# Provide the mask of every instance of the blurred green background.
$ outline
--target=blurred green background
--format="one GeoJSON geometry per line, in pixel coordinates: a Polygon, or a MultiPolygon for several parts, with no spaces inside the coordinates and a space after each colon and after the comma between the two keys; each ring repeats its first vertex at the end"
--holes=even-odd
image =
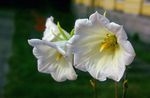
{"type": "MultiPolygon", "coordinates": [[[[5,44],[10,44],[9,50],[10,54],[5,61],[5,63],[8,63],[8,68],[1,67],[1,72],[0,81],[4,81],[0,89],[1,93],[0,98],[93,98],[93,90],[91,86],[89,80],[93,78],[87,73],[82,72],[76,69],[78,75],[78,79],[74,81],[66,81],[61,83],[55,82],[49,74],[38,73],[37,69],[37,62],[36,58],[32,55],[32,49],[27,42],[28,39],[35,38],[40,38],[43,36],[43,32],[45,28],[45,22],[47,17],[52,16],[55,18],[55,22],[59,21],[62,27],[69,32],[71,31],[74,25],[75,19],[80,18],[76,14],[74,10],[75,8],[73,3],[69,0],[62,0],[61,2],[58,0],[53,1],[51,0],[44,0],[46,1],[39,0],[35,1],[35,0],[28,1],[18,0],[10,0],[6,1],[2,0],[0,10],[0,31],[1,44],[0,49],[6,50],[2,43],[4,43],[9,40],[11,41],[5,44]],[[13,21],[13,31],[12,35],[4,33],[9,32],[9,28],[4,28],[4,25],[11,23],[7,21],[13,21]],[[6,72],[3,72],[3,69],[6,70],[6,72]]],[[[129,66],[128,73],[128,81],[129,85],[127,93],[127,98],[150,98],[150,44],[144,42],[139,39],[139,35],[136,34],[132,35],[129,34],[129,39],[134,47],[136,52],[136,57],[133,63],[129,66]]],[[[98,98],[114,98],[114,81],[108,80],[104,82],[97,81],[97,86],[98,98]]],[[[121,98],[122,94],[122,79],[119,83],[119,98],[121,98]]],[[[0,66],[4,66],[3,59],[4,55],[2,50],[1,52],[1,60],[0,66]]],[[[89,14],[85,14],[80,16],[88,17],[89,14]]],[[[89,8],[90,12],[88,13],[92,13],[95,11],[89,8]]]]}

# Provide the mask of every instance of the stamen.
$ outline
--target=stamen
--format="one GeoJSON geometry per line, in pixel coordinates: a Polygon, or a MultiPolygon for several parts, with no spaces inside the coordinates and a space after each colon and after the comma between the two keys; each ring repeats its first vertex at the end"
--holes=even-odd
{"type": "Polygon", "coordinates": [[[101,43],[100,48],[99,52],[100,51],[101,52],[105,50],[107,50],[114,51],[118,46],[117,39],[115,35],[110,33],[107,33],[105,39],[104,37],[104,41],[101,43]]]}

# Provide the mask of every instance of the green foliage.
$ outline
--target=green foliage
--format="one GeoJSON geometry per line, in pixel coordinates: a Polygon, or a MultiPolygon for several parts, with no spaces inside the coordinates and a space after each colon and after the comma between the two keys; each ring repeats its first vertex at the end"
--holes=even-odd
{"type": "Polygon", "coordinates": [[[74,28],[73,28],[70,33],[71,38],[74,34],[74,28]]]}
{"type": "Polygon", "coordinates": [[[60,25],[58,21],[57,24],[57,26],[61,34],[64,38],[66,40],[68,40],[69,39],[65,33],[63,29],[60,25]]]}

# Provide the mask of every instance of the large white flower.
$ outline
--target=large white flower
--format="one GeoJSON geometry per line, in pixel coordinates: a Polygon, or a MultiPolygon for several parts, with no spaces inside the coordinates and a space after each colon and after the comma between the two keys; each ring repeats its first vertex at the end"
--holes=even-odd
{"type": "Polygon", "coordinates": [[[75,67],[83,71],[87,71],[95,78],[101,81],[105,81],[107,77],[116,81],[119,81],[123,75],[125,70],[125,66],[130,64],[133,60],[135,56],[135,53],[133,48],[131,44],[127,39],[127,36],[122,26],[119,25],[113,22],[109,22],[109,21],[105,16],[101,15],[97,12],[96,12],[90,16],[89,19],[78,19],[75,24],[75,34],[70,40],[70,44],[71,42],[74,46],[75,59],[74,63],[75,67]]]}
{"type": "Polygon", "coordinates": [[[71,54],[72,47],[69,43],[68,45],[67,39],[63,37],[66,36],[68,39],[69,34],[65,34],[68,33],[62,29],[59,24],[58,26],[51,21],[52,17],[48,19],[46,25],[46,29],[43,36],[42,40],[38,39],[34,39],[28,40],[28,43],[35,48],[33,48],[33,52],[34,56],[38,59],[38,71],[40,72],[47,73],[51,74],[51,75],[56,81],[61,82],[66,80],[66,79],[70,80],[74,80],[78,77],[77,76],[73,68],[72,63],[72,52],[71,54]],[[65,35],[62,35],[62,31],[63,33],[65,35]]]}

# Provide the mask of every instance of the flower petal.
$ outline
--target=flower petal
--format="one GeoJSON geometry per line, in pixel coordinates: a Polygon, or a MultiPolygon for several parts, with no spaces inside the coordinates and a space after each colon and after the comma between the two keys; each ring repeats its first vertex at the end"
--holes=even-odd
{"type": "Polygon", "coordinates": [[[67,43],[66,45],[67,49],[66,50],[66,58],[69,62],[70,61],[71,64],[73,64],[73,46],[71,44],[67,43]]]}
{"type": "Polygon", "coordinates": [[[118,41],[119,43],[121,48],[122,54],[122,55],[124,58],[125,65],[127,65],[131,64],[135,57],[135,55],[136,55],[134,50],[130,42],[126,40],[120,40],[118,41]]]}
{"type": "Polygon", "coordinates": [[[56,45],[52,42],[50,42],[38,39],[30,39],[32,40],[28,40],[28,42],[31,46],[35,47],[33,46],[44,45],[45,45],[49,46],[53,48],[56,48],[56,45]]]}
{"type": "Polygon", "coordinates": [[[88,66],[94,66],[95,62],[97,61],[99,57],[97,57],[101,55],[100,54],[98,46],[93,49],[88,49],[84,47],[80,47],[80,51],[75,51],[74,58],[75,56],[74,61],[75,67],[83,71],[87,71],[88,66]]]}
{"type": "Polygon", "coordinates": [[[107,32],[105,30],[103,26],[97,25],[95,22],[95,24],[90,21],[91,20],[85,19],[78,19],[77,21],[76,19],[75,26],[75,35],[80,35],[84,36],[85,34],[96,35],[100,37],[104,37],[107,32]]]}
{"type": "Polygon", "coordinates": [[[89,19],[92,23],[93,24],[101,25],[102,26],[106,26],[109,22],[109,20],[104,16],[100,14],[96,11],[96,12],[89,17],[89,19]]]}
{"type": "Polygon", "coordinates": [[[86,70],[95,78],[101,81],[103,81],[107,79],[105,78],[113,79],[115,81],[120,81],[120,80],[122,77],[124,73],[125,69],[125,65],[129,65],[133,60],[135,56],[135,53],[132,46],[129,41],[125,41],[120,44],[124,46],[120,46],[120,47],[114,54],[102,53],[96,56],[96,55],[90,59],[89,58],[89,63],[84,65],[86,66],[86,67],[85,71],[86,70]],[[98,60],[94,60],[96,59],[98,58],[98,60]]]}
{"type": "Polygon", "coordinates": [[[57,69],[51,73],[52,76],[56,81],[61,82],[66,80],[66,79],[70,80],[74,80],[78,77],[77,76],[72,66],[72,63],[67,63],[66,59],[62,58],[61,61],[58,62],[59,67],[55,68],[57,69]]]}
{"type": "Polygon", "coordinates": [[[56,46],[57,51],[63,55],[66,55],[66,48],[65,50],[66,46],[66,43],[68,42],[64,41],[56,41],[58,42],[53,42],[56,46]]]}
{"type": "Polygon", "coordinates": [[[51,74],[54,79],[59,82],[63,81],[67,80],[65,79],[73,80],[77,78],[77,76],[73,68],[71,61],[69,61],[66,59],[66,55],[61,54],[63,55],[62,56],[58,62],[56,59],[58,53],[63,53],[61,52],[60,52],[59,48],[62,48],[63,52],[64,51],[62,47],[65,47],[65,42],[49,42],[37,39],[33,39],[28,41],[30,45],[34,47],[33,52],[33,53],[38,60],[38,69],[40,72],[47,73],[51,74]]]}
{"type": "Polygon", "coordinates": [[[115,54],[115,56],[113,55],[99,54],[101,55],[97,55],[96,54],[95,59],[93,58],[87,66],[87,68],[86,68],[89,73],[96,79],[100,80],[101,81],[105,81],[107,78],[112,79],[116,81],[119,81],[122,77],[125,70],[125,66],[124,63],[121,62],[123,58],[118,57],[120,56],[119,54],[115,54]],[[97,57],[97,60],[94,60],[96,59],[97,57]]]}
{"type": "Polygon", "coordinates": [[[48,73],[52,72],[55,68],[55,66],[54,66],[56,62],[54,57],[57,52],[55,48],[56,48],[56,46],[52,44],[46,44],[46,42],[41,40],[36,39],[32,39],[28,41],[30,45],[34,47],[33,49],[33,53],[34,55],[38,60],[38,68],[39,72],[48,73]]]}
{"type": "Polygon", "coordinates": [[[46,28],[44,32],[43,38],[42,39],[44,40],[51,41],[55,39],[59,34],[59,31],[57,26],[53,21],[54,19],[51,15],[51,17],[47,19],[46,24],[46,28]]]}
{"type": "Polygon", "coordinates": [[[99,71],[99,74],[106,77],[110,79],[113,79],[115,81],[120,81],[120,80],[122,77],[125,70],[125,66],[123,62],[120,62],[124,60],[124,58],[120,57],[120,54],[118,53],[113,54],[115,55],[106,56],[106,55],[102,57],[100,61],[99,62],[99,66],[101,63],[101,67],[99,71]]]}
{"type": "Polygon", "coordinates": [[[122,39],[127,40],[127,38],[128,38],[126,33],[123,28],[124,27],[113,22],[109,23],[107,26],[108,30],[109,30],[114,33],[115,33],[118,38],[118,39],[122,39]]]}

